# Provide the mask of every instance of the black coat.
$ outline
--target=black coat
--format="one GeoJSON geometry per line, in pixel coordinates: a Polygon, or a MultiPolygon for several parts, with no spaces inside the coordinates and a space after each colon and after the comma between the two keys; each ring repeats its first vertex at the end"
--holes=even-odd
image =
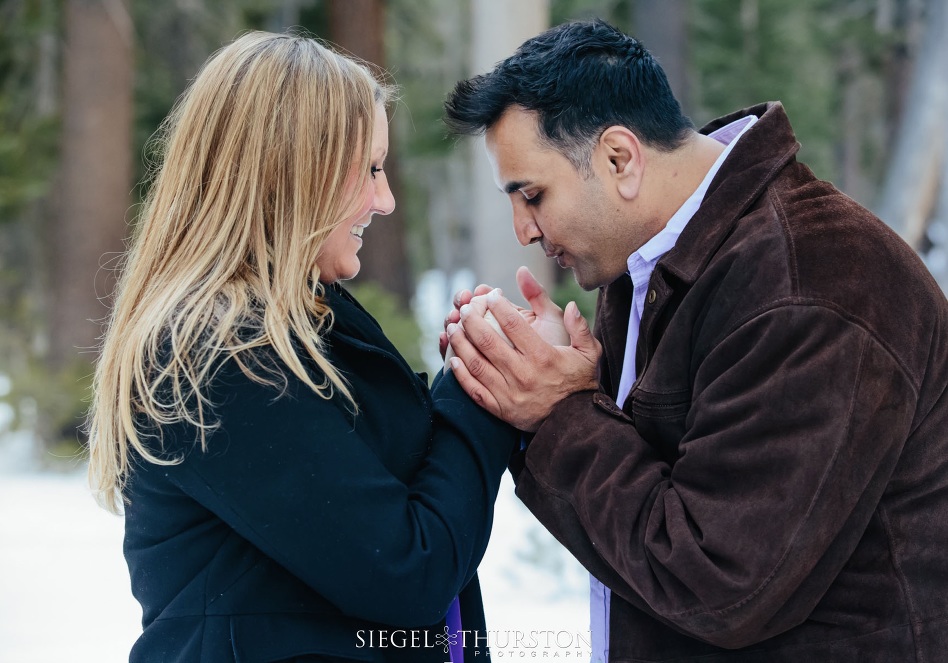
{"type": "MultiPolygon", "coordinates": [[[[499,482],[518,437],[515,431],[478,408],[463,392],[452,375],[438,378],[432,389],[410,369],[373,320],[341,287],[326,288],[336,322],[328,336],[329,359],[350,383],[360,410],[355,416],[343,398],[321,399],[287,371],[286,391],[253,382],[228,361],[212,383],[210,391],[219,427],[208,435],[206,453],[197,445],[194,428],[181,425],[163,427],[164,453],[185,457],[180,464],[166,466],[137,462],[127,487],[125,554],[135,596],[142,605],[144,633],[132,649],[131,661],[267,661],[332,658],[379,661],[445,662],[443,619],[453,599],[461,591],[463,629],[485,629],[475,570],[487,546],[499,482]]],[[[485,660],[485,653],[471,650],[478,640],[470,635],[468,659],[485,660]]]]}

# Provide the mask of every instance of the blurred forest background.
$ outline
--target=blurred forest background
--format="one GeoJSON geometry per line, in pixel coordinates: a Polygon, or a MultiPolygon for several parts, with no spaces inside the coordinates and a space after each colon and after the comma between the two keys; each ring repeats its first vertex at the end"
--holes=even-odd
{"type": "Polygon", "coordinates": [[[600,16],[637,37],[659,57],[686,111],[698,126],[720,115],[766,100],[782,100],[803,146],[798,158],[887,221],[921,254],[944,288],[948,281],[948,0],[424,0],[0,0],[0,434],[27,431],[39,464],[74,457],[80,446],[91,371],[120,256],[134,226],[150,156],[148,139],[208,55],[245,30],[300,28],[386,68],[400,86],[402,100],[394,110],[391,154],[387,166],[399,206],[394,214],[371,226],[362,253],[363,272],[352,286],[418,370],[432,369],[433,336],[454,289],[482,282],[509,284],[518,261],[533,262],[563,302],[577,298],[590,314],[594,296],[579,292],[568,273],[554,273],[536,254],[503,254],[516,248],[506,201],[482,176],[483,159],[476,141],[447,139],[440,120],[442,99],[457,80],[485,70],[530,35],[565,20],[600,16]]]}

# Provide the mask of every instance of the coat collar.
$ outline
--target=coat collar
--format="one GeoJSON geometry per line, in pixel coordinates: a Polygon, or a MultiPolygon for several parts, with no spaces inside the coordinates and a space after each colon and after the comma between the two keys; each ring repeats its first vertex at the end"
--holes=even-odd
{"type": "Polygon", "coordinates": [[[427,375],[423,373],[415,373],[394,345],[385,334],[379,323],[374,318],[340,282],[323,286],[326,304],[332,309],[333,315],[332,327],[326,339],[330,344],[341,343],[364,350],[383,354],[400,366],[406,373],[414,378],[421,377],[427,385],[427,375]]]}
{"type": "Polygon", "coordinates": [[[660,260],[659,265],[687,284],[693,284],[741,216],[755,201],[783,167],[793,160],[800,146],[795,137],[788,118],[780,102],[767,102],[719,118],[706,125],[699,132],[706,135],[734,121],[750,115],[758,115],[759,121],[744,134],[712,181],[702,204],[681,234],[676,245],[660,260]]]}

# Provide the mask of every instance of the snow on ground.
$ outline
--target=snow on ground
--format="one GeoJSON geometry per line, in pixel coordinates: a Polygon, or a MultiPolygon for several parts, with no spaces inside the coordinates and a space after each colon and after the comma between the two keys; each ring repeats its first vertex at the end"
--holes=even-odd
{"type": "Polygon", "coordinates": [[[66,474],[21,473],[0,475],[0,657],[0,661],[12,663],[101,662],[127,660],[129,649],[140,631],[141,610],[130,594],[127,570],[122,555],[123,520],[95,506],[81,473],[66,474]]]}
{"type": "MultiPolygon", "coordinates": [[[[131,595],[122,549],[123,521],[98,507],[89,494],[82,467],[66,473],[39,473],[25,469],[27,440],[8,436],[0,445],[0,661],[7,663],[98,663],[127,660],[128,651],[140,632],[141,610],[131,595]]],[[[498,502],[493,538],[480,571],[494,660],[549,658],[578,661],[588,659],[587,575],[534,520],[517,500],[507,476],[498,502]]]]}

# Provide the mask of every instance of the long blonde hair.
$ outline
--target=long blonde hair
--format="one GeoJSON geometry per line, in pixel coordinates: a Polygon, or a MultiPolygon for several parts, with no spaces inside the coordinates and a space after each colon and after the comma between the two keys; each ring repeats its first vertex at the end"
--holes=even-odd
{"type": "Polygon", "coordinates": [[[96,369],[89,421],[90,483],[103,507],[118,513],[130,468],[131,449],[148,462],[167,465],[181,461],[150,448],[144,429],[184,421],[196,427],[204,450],[207,433],[213,426],[206,386],[223,359],[233,359],[249,377],[265,384],[279,381],[280,371],[264,370],[254,351],[270,346],[288,370],[324,399],[338,391],[355,407],[349,388],[324,355],[322,338],[332,324],[332,313],[323,301],[316,258],[331,230],[356,212],[368,180],[372,131],[377,104],[388,102],[389,89],[374,78],[364,65],[330,50],[312,38],[252,31],[213,54],[158,131],[159,163],[118,283],[116,298],[96,369]],[[293,346],[297,342],[320,370],[315,380],[293,346]]]}

